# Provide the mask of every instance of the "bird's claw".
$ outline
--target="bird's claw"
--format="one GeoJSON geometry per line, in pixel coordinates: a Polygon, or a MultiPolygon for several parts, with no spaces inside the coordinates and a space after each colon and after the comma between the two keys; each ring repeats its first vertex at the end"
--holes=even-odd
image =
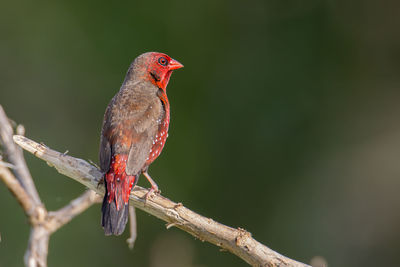
{"type": "Polygon", "coordinates": [[[153,187],[152,186],[146,194],[145,193],[144,200],[147,201],[149,199],[154,197],[154,195],[158,195],[162,192],[157,188],[153,187]]]}

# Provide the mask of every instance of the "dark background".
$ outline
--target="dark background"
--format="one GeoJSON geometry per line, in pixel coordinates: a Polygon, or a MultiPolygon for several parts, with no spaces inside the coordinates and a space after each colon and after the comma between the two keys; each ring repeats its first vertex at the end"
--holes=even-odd
{"type": "MultiPolygon", "coordinates": [[[[148,51],[162,51],[184,64],[186,68],[174,72],[167,90],[171,105],[171,123],[168,141],[162,154],[149,170],[164,195],[204,215],[231,226],[246,228],[259,241],[287,256],[305,262],[320,255],[332,266],[398,266],[400,215],[400,152],[399,93],[400,49],[399,22],[394,19],[400,8],[399,1],[295,1],[181,1],[22,1],[2,1],[0,11],[0,101],[10,118],[25,126],[27,137],[74,156],[97,161],[99,134],[105,106],[121,85],[130,62],[141,53],[148,51]]],[[[122,237],[105,237],[100,226],[100,205],[96,205],[51,236],[48,266],[117,266],[184,267],[247,266],[240,259],[209,244],[204,243],[177,229],[166,230],[163,222],[138,210],[138,237],[135,249],[131,252],[126,246],[127,230],[122,237]]],[[[21,208],[5,187],[0,184],[0,267],[22,266],[29,233],[29,226],[21,208]]],[[[61,175],[31,155],[25,155],[42,200],[49,210],[60,208],[85,190],[81,185],[61,175]]],[[[142,177],[139,185],[149,186],[142,177]]]]}

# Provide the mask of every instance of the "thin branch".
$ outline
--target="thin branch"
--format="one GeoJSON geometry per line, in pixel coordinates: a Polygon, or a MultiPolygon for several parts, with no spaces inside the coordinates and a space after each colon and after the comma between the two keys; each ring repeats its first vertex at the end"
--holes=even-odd
{"type": "MultiPolygon", "coordinates": [[[[180,203],[176,203],[160,195],[155,195],[151,198],[145,201],[144,197],[149,190],[136,186],[132,192],[130,198],[130,203],[146,212],[155,216],[167,222],[167,228],[171,226],[175,226],[191,234],[200,240],[209,242],[218,246],[225,250],[229,251],[253,266],[281,266],[279,267],[290,266],[303,267],[308,265],[295,261],[279,254],[252,238],[251,234],[245,230],[240,228],[235,229],[224,225],[213,220],[202,216],[192,211],[185,207],[180,203]]],[[[14,141],[23,148],[54,167],[61,173],[81,183],[101,195],[105,194],[103,186],[97,186],[103,174],[95,167],[83,160],[62,154],[47,147],[22,136],[14,136],[14,141]]]]}
{"type": "Polygon", "coordinates": [[[31,215],[34,208],[34,206],[30,199],[29,195],[28,195],[10,170],[6,167],[0,164],[0,178],[5,184],[11,192],[16,198],[22,207],[28,217],[29,216],[31,215]]]}
{"type": "Polygon", "coordinates": [[[101,197],[91,190],[88,190],[79,197],[71,201],[69,204],[57,211],[51,212],[48,213],[48,220],[46,224],[46,228],[52,233],[56,231],[61,227],[66,224],[73,219],[73,218],[81,213],[91,206],[92,204],[101,202],[101,197]]]}
{"type": "Polygon", "coordinates": [[[136,213],[135,209],[131,204],[129,207],[129,213],[130,237],[126,240],[128,244],[128,246],[131,250],[134,248],[134,244],[136,240],[137,236],[137,230],[136,213]]]}
{"type": "Polygon", "coordinates": [[[9,163],[2,161],[2,159],[0,156],[0,166],[12,169],[16,168],[15,167],[15,166],[9,163]]]}
{"type": "MultiPolygon", "coordinates": [[[[12,138],[13,134],[13,130],[5,113],[1,105],[0,106],[0,138],[3,142],[6,154],[10,163],[15,166],[13,170],[15,176],[21,184],[36,205],[42,205],[41,201],[25,161],[23,155],[22,151],[19,147],[15,145],[12,138]]],[[[17,130],[22,133],[21,127],[16,127],[20,130],[17,130]]]]}
{"type": "Polygon", "coordinates": [[[31,227],[29,240],[28,243],[28,247],[26,250],[24,257],[25,266],[30,267],[47,267],[47,261],[48,249],[50,234],[48,230],[44,227],[37,223],[35,226],[31,227]]]}

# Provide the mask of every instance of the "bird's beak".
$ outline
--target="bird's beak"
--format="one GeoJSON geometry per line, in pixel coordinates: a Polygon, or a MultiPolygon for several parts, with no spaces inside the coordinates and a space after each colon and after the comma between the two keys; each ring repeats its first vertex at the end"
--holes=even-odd
{"type": "Polygon", "coordinates": [[[169,66],[169,70],[174,70],[184,67],[182,64],[177,61],[173,59],[171,59],[168,66],[169,66]]]}

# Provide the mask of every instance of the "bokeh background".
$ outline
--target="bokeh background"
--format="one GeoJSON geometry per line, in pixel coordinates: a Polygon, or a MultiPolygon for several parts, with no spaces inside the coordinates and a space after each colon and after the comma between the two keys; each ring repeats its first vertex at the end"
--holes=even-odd
{"type": "MultiPolygon", "coordinates": [[[[172,118],[169,137],[163,153],[150,169],[164,195],[204,215],[231,226],[246,228],[259,241],[287,256],[308,263],[315,257],[321,257],[331,266],[397,266],[400,249],[400,121],[400,68],[399,1],[274,0],[226,1],[41,1],[2,1],[0,11],[0,101],[10,118],[26,126],[26,136],[60,151],[69,150],[70,155],[97,161],[100,128],[105,107],[121,85],[130,62],[138,55],[147,51],[164,51],[185,65],[184,69],[174,72],[168,88],[172,118]]],[[[138,238],[134,251],[127,249],[128,230],[120,237],[105,237],[100,226],[100,205],[96,205],[51,236],[48,262],[50,266],[114,266],[187,267],[248,266],[238,258],[176,229],[166,230],[163,222],[138,210],[138,238]]],[[[0,267],[22,266],[29,233],[28,223],[21,209],[6,188],[0,184],[0,267]]],[[[25,155],[41,197],[49,210],[58,209],[83,192],[81,185],[61,175],[33,156],[25,155]]],[[[142,177],[139,185],[149,186],[142,177]]]]}

